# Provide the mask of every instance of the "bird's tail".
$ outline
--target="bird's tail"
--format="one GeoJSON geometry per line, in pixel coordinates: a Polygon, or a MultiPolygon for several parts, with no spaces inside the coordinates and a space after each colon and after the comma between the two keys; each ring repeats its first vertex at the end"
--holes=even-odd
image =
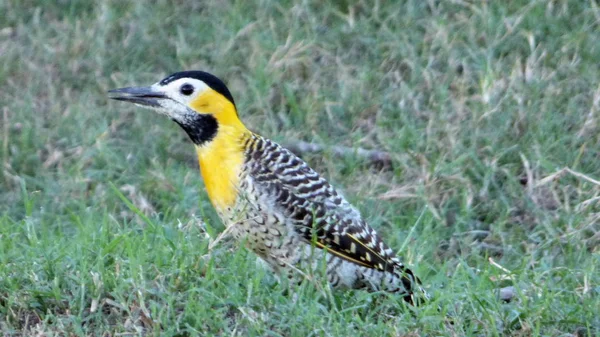
{"type": "Polygon", "coordinates": [[[414,275],[414,274],[409,268],[405,267],[402,263],[398,263],[396,269],[394,273],[401,281],[405,294],[403,298],[406,302],[414,306],[417,306],[428,301],[431,297],[429,293],[422,287],[420,279],[414,275]]]}

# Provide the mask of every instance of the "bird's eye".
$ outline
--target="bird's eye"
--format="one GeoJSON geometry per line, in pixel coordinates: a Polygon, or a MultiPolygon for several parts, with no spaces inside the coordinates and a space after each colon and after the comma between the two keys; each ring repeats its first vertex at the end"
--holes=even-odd
{"type": "Polygon", "coordinates": [[[181,86],[180,90],[181,94],[188,96],[192,94],[194,91],[194,87],[190,84],[185,84],[181,86]]]}

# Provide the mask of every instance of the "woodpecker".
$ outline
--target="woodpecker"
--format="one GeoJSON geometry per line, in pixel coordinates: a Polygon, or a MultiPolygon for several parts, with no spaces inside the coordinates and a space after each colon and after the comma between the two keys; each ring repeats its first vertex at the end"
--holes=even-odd
{"type": "Polygon", "coordinates": [[[277,273],[292,280],[303,279],[297,274],[314,275],[319,269],[333,288],[363,289],[396,293],[406,301],[412,304],[428,297],[421,287],[418,278],[399,259],[373,228],[365,222],[358,211],[333,187],[304,161],[282,146],[247,129],[240,119],[234,99],[225,84],[212,74],[202,71],[185,71],[175,73],[148,87],[129,87],[109,91],[109,97],[116,100],[130,102],[142,107],[152,109],[170,118],[184,130],[194,144],[206,190],[211,202],[223,223],[238,241],[242,242],[269,265],[277,273]]]}

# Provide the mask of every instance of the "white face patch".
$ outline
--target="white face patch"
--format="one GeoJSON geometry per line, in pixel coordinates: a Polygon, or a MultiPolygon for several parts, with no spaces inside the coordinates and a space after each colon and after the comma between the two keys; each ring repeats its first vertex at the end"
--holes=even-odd
{"type": "Polygon", "coordinates": [[[180,78],[164,85],[161,85],[159,81],[150,87],[155,91],[164,93],[169,99],[165,99],[161,101],[161,107],[153,108],[159,112],[166,115],[173,119],[178,119],[190,112],[189,104],[195,99],[209,88],[203,81],[191,78],[180,78]],[[188,92],[186,92],[181,88],[185,86],[188,92]],[[190,86],[193,91],[189,94],[190,86]]]}
{"type": "Polygon", "coordinates": [[[164,92],[167,96],[174,100],[183,104],[187,105],[199,95],[205,91],[210,88],[202,81],[197,79],[189,78],[180,78],[165,85],[161,85],[160,82],[157,83],[152,86],[156,90],[164,92]],[[193,90],[192,93],[187,95],[182,92],[182,87],[187,85],[188,89],[190,85],[193,90]]]}

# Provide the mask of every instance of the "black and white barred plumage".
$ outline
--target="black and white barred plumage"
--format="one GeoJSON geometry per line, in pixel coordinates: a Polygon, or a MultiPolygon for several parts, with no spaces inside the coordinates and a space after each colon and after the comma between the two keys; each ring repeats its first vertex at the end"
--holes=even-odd
{"type": "Polygon", "coordinates": [[[315,271],[325,258],[327,278],[332,287],[359,289],[380,290],[402,294],[407,302],[413,303],[415,292],[425,296],[412,271],[404,266],[389,247],[381,240],[376,231],[366,224],[357,210],[353,207],[324,179],[293,153],[268,139],[252,134],[242,140],[245,151],[245,163],[241,171],[238,201],[235,208],[220,215],[225,223],[235,226],[232,230],[236,237],[244,240],[249,247],[275,270],[292,278],[299,271],[315,271]]]}
{"type": "Polygon", "coordinates": [[[223,82],[213,75],[202,71],[186,71],[173,74],[149,87],[130,87],[110,91],[111,98],[147,107],[168,116],[182,127],[195,145],[208,196],[229,231],[246,244],[275,270],[291,278],[318,274],[324,265],[327,280],[333,287],[387,291],[400,294],[406,301],[414,303],[417,298],[427,298],[412,271],[406,268],[372,228],[366,224],[359,213],[325,180],[294,154],[271,141],[248,131],[239,118],[233,97],[223,82]]]}

